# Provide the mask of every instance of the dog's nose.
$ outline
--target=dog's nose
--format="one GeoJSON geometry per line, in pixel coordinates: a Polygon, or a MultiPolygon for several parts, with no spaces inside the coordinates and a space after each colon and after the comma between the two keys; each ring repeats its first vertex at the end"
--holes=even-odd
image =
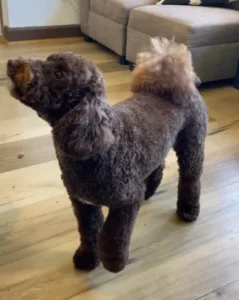
{"type": "Polygon", "coordinates": [[[7,66],[7,76],[8,76],[13,79],[16,75],[21,70],[23,63],[24,62],[20,59],[10,59],[9,61],[8,59],[7,66]]]}
{"type": "Polygon", "coordinates": [[[10,59],[7,64],[8,69],[10,70],[14,69],[17,70],[21,65],[20,61],[17,59],[10,59]]]}
{"type": "Polygon", "coordinates": [[[7,66],[8,68],[12,68],[12,67],[14,63],[14,61],[10,59],[11,60],[8,60],[7,66]]]}

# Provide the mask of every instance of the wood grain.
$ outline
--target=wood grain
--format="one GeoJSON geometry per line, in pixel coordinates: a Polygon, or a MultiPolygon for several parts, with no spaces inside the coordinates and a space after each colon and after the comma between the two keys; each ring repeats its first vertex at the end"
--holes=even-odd
{"type": "MultiPolygon", "coordinates": [[[[55,156],[48,125],[38,118],[35,113],[10,97],[6,88],[5,66],[7,59],[18,55],[43,58],[56,51],[74,51],[95,61],[105,75],[110,104],[120,101],[131,95],[129,91],[131,74],[126,66],[118,65],[116,56],[96,44],[85,44],[82,39],[67,39],[24,44],[0,45],[0,86],[1,98],[0,121],[0,300],[7,300],[144,300],[218,300],[239,300],[239,127],[239,92],[228,85],[212,86],[201,90],[208,106],[210,118],[206,149],[205,167],[202,182],[202,209],[198,221],[193,224],[182,223],[175,216],[177,189],[178,169],[174,152],[169,153],[162,185],[152,200],[142,206],[132,238],[130,262],[125,271],[116,275],[107,272],[101,267],[90,273],[77,272],[72,268],[72,255],[79,242],[75,220],[64,188],[60,179],[60,172],[55,156]]],[[[105,216],[108,210],[104,209],[105,216]]]]}

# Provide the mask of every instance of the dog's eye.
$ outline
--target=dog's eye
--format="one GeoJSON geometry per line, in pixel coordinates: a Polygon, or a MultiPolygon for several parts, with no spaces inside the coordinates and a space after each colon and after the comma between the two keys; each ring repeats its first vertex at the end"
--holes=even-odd
{"type": "Polygon", "coordinates": [[[61,72],[57,71],[55,72],[55,76],[57,79],[61,79],[63,75],[61,72]]]}

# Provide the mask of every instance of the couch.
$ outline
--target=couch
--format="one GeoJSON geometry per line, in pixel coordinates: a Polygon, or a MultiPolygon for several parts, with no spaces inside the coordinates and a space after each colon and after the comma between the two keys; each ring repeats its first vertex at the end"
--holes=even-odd
{"type": "Polygon", "coordinates": [[[239,55],[239,1],[232,3],[225,8],[189,6],[179,5],[155,5],[158,0],[80,0],[81,27],[87,41],[94,40],[109,48],[119,55],[121,64],[129,63],[134,63],[138,52],[148,45],[151,37],[160,36],[171,38],[175,37],[175,41],[187,44],[192,53],[193,61],[195,69],[202,82],[206,82],[232,78],[235,76],[239,55]]]}

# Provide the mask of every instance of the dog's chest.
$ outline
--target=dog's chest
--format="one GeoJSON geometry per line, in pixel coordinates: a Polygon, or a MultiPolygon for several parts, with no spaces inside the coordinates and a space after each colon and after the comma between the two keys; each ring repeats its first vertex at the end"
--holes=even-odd
{"type": "Polygon", "coordinates": [[[58,158],[60,167],[62,171],[62,179],[70,197],[82,203],[93,205],[100,205],[105,202],[104,199],[108,197],[108,188],[110,184],[108,180],[106,185],[105,182],[105,175],[101,167],[97,166],[97,162],[86,162],[74,161],[66,157],[60,155],[58,158]]]}

